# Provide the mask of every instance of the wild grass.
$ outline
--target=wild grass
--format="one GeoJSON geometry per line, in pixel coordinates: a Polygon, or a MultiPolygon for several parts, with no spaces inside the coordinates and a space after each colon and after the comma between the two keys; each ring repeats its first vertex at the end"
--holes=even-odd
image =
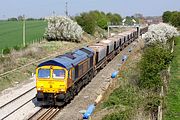
{"type": "Polygon", "coordinates": [[[175,41],[176,45],[174,51],[174,56],[173,60],[171,64],[171,73],[170,80],[168,88],[168,92],[166,97],[165,100],[166,106],[166,110],[164,118],[164,120],[180,120],[180,37],[176,37],[178,38],[175,38],[175,41]]]}

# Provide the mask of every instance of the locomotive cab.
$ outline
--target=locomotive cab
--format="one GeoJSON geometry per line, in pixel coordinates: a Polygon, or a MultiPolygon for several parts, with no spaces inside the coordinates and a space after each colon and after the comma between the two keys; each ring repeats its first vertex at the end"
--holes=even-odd
{"type": "Polygon", "coordinates": [[[36,73],[36,87],[38,92],[51,93],[58,93],[65,92],[67,88],[66,84],[67,82],[68,71],[64,68],[57,66],[43,66],[39,68],[37,68],[36,73]]]}
{"type": "Polygon", "coordinates": [[[58,103],[58,101],[60,101],[64,99],[64,96],[67,90],[68,72],[68,70],[62,67],[58,66],[41,66],[36,69],[36,82],[37,96],[36,94],[37,99],[41,104],[42,105],[54,105],[54,103],[58,103]]]}

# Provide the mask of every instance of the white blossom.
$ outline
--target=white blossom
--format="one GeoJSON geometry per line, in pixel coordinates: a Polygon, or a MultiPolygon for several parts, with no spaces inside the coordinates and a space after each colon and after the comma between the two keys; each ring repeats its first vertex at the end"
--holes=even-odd
{"type": "Polygon", "coordinates": [[[146,45],[157,42],[159,42],[163,44],[166,44],[168,39],[172,38],[173,37],[178,36],[178,32],[176,28],[168,24],[162,23],[157,24],[156,25],[154,24],[149,26],[148,31],[144,36],[145,42],[146,45]]]}
{"type": "Polygon", "coordinates": [[[68,17],[58,16],[50,16],[52,17],[47,17],[46,19],[48,22],[48,27],[46,29],[44,36],[48,39],[62,40],[73,41],[80,41],[82,37],[83,30],[82,29],[77,23],[78,22],[75,22],[69,18],[68,17]]]}

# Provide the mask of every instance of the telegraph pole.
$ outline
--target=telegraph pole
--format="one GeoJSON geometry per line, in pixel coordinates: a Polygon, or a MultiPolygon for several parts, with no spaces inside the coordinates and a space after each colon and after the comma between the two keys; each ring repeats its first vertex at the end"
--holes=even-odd
{"type": "Polygon", "coordinates": [[[24,48],[26,44],[26,30],[25,19],[25,15],[23,15],[23,44],[24,48]]]}
{"type": "Polygon", "coordinates": [[[65,10],[66,8],[65,12],[67,18],[68,15],[68,2],[66,0],[65,10]]]}

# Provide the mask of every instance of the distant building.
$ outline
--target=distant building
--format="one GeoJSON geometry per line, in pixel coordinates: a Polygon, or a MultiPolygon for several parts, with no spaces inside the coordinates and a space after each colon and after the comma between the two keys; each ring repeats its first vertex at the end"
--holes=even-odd
{"type": "Polygon", "coordinates": [[[157,24],[163,22],[162,17],[163,16],[147,16],[149,17],[145,17],[145,19],[144,19],[146,24],[150,24],[148,25],[153,24],[157,24]]]}

